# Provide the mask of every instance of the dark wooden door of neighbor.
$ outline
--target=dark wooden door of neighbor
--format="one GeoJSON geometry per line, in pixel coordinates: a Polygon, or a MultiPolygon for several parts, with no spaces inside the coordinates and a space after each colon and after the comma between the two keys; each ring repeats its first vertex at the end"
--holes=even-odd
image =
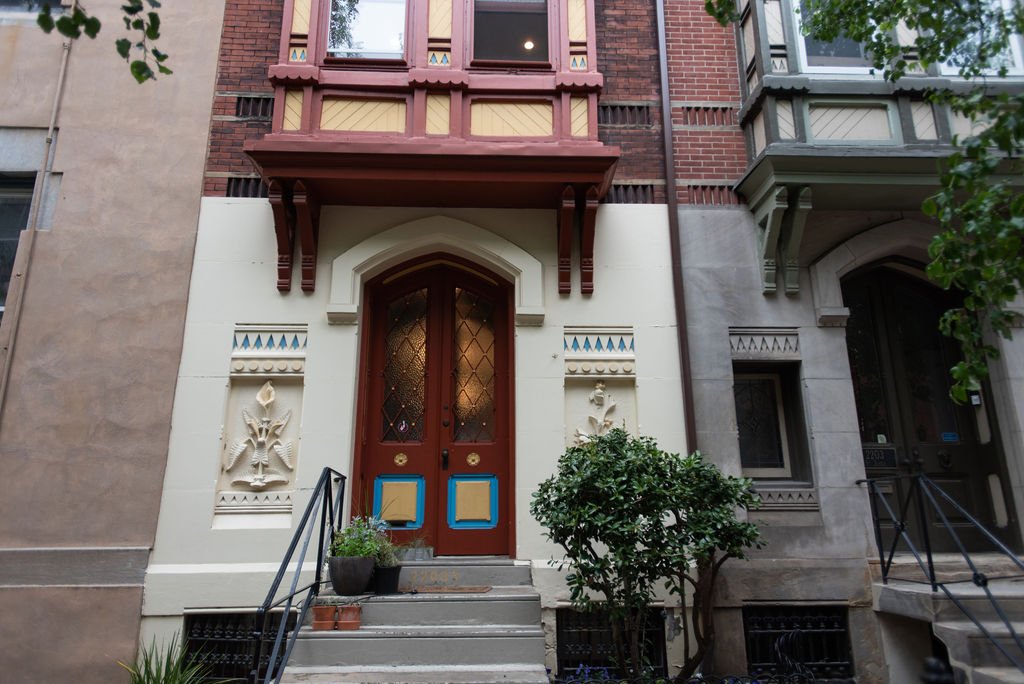
{"type": "MultiPolygon", "coordinates": [[[[949,398],[950,370],[959,357],[954,343],[937,330],[941,314],[956,303],[953,297],[898,267],[879,267],[856,276],[843,283],[844,300],[851,312],[847,327],[847,341],[867,477],[872,478],[912,471],[924,472],[984,525],[1001,536],[1008,531],[1005,505],[993,506],[993,496],[1002,499],[1000,462],[989,421],[992,414],[981,405],[957,405],[949,398]]],[[[941,510],[969,548],[991,550],[962,514],[946,504],[941,510]]],[[[930,506],[925,516],[934,551],[956,551],[956,545],[930,506]]],[[[904,480],[883,487],[890,504],[897,512],[909,493],[904,480]]],[[[911,506],[911,535],[918,546],[922,538],[915,506],[911,506]]],[[[891,525],[884,525],[886,544],[892,539],[891,525]]],[[[883,509],[878,510],[880,518],[887,519],[883,509]]]]}
{"type": "Polygon", "coordinates": [[[508,555],[511,518],[510,455],[511,416],[510,357],[511,344],[510,289],[506,284],[468,264],[446,256],[435,256],[394,271],[368,286],[371,337],[364,345],[364,358],[370,359],[362,431],[361,479],[374,514],[389,522],[397,542],[420,540],[433,547],[438,555],[508,555]]]}

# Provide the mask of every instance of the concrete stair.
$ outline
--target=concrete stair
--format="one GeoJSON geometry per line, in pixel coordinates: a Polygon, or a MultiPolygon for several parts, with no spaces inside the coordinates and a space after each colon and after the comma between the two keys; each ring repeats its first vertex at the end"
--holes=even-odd
{"type": "MultiPolygon", "coordinates": [[[[923,579],[921,569],[908,561],[891,573],[889,583],[875,582],[874,587],[874,607],[876,611],[902,616],[931,623],[933,633],[947,647],[951,664],[957,672],[957,684],[1024,684],[1024,673],[1020,672],[942,590],[932,593],[930,585],[910,581],[923,579]]],[[[967,580],[972,576],[961,560],[937,558],[936,571],[938,581],[944,582],[959,602],[977,618],[996,641],[1020,662],[1024,662],[1024,651],[1017,646],[1011,634],[983,590],[967,580]]],[[[1004,557],[981,557],[974,559],[989,579],[988,587],[1018,635],[1024,640],[1024,577],[1012,576],[1020,571],[1004,557]]]]}
{"type": "Polygon", "coordinates": [[[359,603],[362,607],[362,627],[351,631],[314,631],[307,625],[302,626],[282,681],[290,683],[328,684],[346,682],[428,683],[432,682],[538,684],[549,682],[544,665],[544,634],[540,624],[540,596],[531,584],[530,567],[503,558],[440,559],[404,562],[399,594],[387,596],[336,597],[329,590],[318,599],[323,603],[359,603]]]}

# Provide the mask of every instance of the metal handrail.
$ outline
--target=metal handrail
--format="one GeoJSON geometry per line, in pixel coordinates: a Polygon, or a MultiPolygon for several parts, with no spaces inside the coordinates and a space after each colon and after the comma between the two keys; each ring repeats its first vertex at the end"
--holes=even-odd
{"type": "Polygon", "coordinates": [[[264,601],[257,610],[253,637],[255,644],[249,682],[260,682],[260,665],[264,654],[265,636],[268,632],[271,611],[283,607],[282,618],[276,632],[276,637],[269,655],[264,684],[279,683],[299,632],[298,626],[302,624],[310,606],[318,595],[323,579],[323,567],[329,545],[340,520],[346,480],[345,476],[326,466],[321,474],[264,601]],[[318,530],[315,580],[299,589],[298,585],[314,529],[318,530]],[[282,655],[281,651],[289,617],[293,610],[298,610],[296,625],[282,655]],[[277,594],[287,573],[293,564],[289,593],[279,598],[277,594]],[[305,592],[305,596],[297,607],[293,607],[295,597],[305,592]],[[300,540],[302,544],[301,551],[293,562],[300,540]],[[314,521],[314,515],[319,507],[319,521],[314,521]]]}
{"type": "MultiPolygon", "coordinates": [[[[1019,671],[1024,672],[1024,642],[1014,628],[1012,622],[989,587],[990,580],[1024,576],[1024,563],[1010,549],[945,491],[923,473],[911,473],[856,481],[868,485],[876,542],[880,559],[883,583],[887,584],[897,549],[902,540],[925,575],[933,592],[941,591],[1019,671]],[[981,571],[940,505],[940,501],[965,519],[1000,553],[1010,559],[1022,574],[996,577],[989,577],[981,571]],[[928,521],[925,515],[927,503],[951,539],[971,572],[971,579],[942,581],[937,578],[928,521]],[[968,581],[981,589],[1012,638],[1020,654],[1012,654],[990,632],[972,611],[948,587],[968,581]],[[894,483],[898,481],[910,482],[908,493],[900,506],[898,516],[879,486],[884,483],[894,483]],[[908,513],[913,502],[918,520],[924,559],[908,532],[908,513]],[[882,537],[882,523],[879,517],[879,502],[883,506],[896,533],[887,549],[882,537]]],[[[899,578],[909,582],[919,582],[913,579],[899,578]]]]}

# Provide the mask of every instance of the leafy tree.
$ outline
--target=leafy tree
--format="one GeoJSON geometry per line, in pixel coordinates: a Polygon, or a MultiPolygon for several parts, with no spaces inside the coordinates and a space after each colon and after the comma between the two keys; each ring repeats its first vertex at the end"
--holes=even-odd
{"type": "MultiPolygon", "coordinates": [[[[948,90],[932,92],[931,99],[969,118],[975,125],[975,134],[955,141],[958,149],[943,162],[939,191],[924,203],[922,210],[939,221],[942,230],[930,243],[928,275],[943,288],[957,288],[966,294],[962,306],[945,313],[940,328],[960,344],[964,360],[953,367],[951,396],[962,403],[988,374],[987,362],[998,355],[989,335],[997,334],[1009,339],[1013,313],[1007,308],[1024,286],[1022,243],[1024,236],[1024,198],[1019,191],[1021,168],[1019,157],[1024,145],[1024,94],[1018,89],[1007,89],[1003,79],[1012,63],[1010,47],[1015,35],[1024,34],[1024,5],[1018,1],[984,0],[805,0],[804,30],[818,40],[831,41],[843,36],[864,44],[878,70],[893,83],[908,75],[920,75],[931,65],[944,64],[957,69],[964,82],[948,90]],[[902,26],[915,33],[917,42],[909,49],[897,39],[897,28],[902,26]]],[[[707,11],[724,25],[737,19],[735,0],[706,0],[707,11]]]]}
{"type": "Polygon", "coordinates": [[[721,566],[729,557],[743,558],[747,548],[760,546],[756,525],[736,519],[737,510],[755,507],[758,499],[750,490],[750,480],[724,476],[714,465],[704,462],[699,454],[684,457],[662,451],[651,437],[632,437],[619,427],[564,453],[558,463],[557,474],[541,483],[531,502],[531,514],[547,529],[546,536],[566,550],[559,567],[568,570],[566,577],[573,606],[581,610],[604,609],[610,617],[617,663],[628,678],[644,675],[643,630],[645,614],[659,582],[681,598],[687,611],[686,589],[693,590],[689,616],[684,615],[685,663],[677,681],[685,681],[697,668],[714,639],[711,596],[721,566]]]}
{"type": "MultiPolygon", "coordinates": [[[[156,0],[135,0],[125,0],[121,6],[125,28],[134,39],[123,37],[115,41],[115,47],[119,56],[129,63],[130,72],[139,83],[156,78],[156,72],[166,75],[173,73],[165,64],[169,56],[157,48],[153,41],[159,40],[161,23],[158,11],[162,4],[156,0]]],[[[70,12],[61,14],[55,18],[50,3],[44,3],[37,17],[37,22],[44,32],[49,33],[55,29],[61,34],[71,39],[78,39],[84,34],[92,40],[97,36],[102,25],[98,18],[89,14],[82,5],[76,2],[70,12]]]]}

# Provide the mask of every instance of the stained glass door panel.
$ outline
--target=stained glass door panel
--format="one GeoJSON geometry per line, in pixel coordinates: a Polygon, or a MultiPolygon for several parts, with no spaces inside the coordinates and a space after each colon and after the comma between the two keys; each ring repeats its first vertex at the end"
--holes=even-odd
{"type": "MultiPolygon", "coordinates": [[[[950,381],[949,370],[957,360],[955,346],[938,331],[939,317],[953,303],[946,294],[913,277],[896,269],[877,268],[843,284],[844,300],[852,312],[847,327],[847,342],[867,477],[880,477],[918,469],[928,475],[986,526],[993,528],[994,518],[988,490],[988,475],[1000,473],[995,445],[980,440],[975,408],[954,405],[948,394],[950,381]]],[[[926,522],[934,549],[953,551],[957,547],[937,518],[929,515],[926,522]]],[[[948,510],[947,518],[966,543],[980,549],[984,544],[972,528],[948,510]]],[[[889,504],[897,510],[908,494],[903,481],[885,485],[889,504]]],[[[910,531],[920,542],[919,521],[912,519],[910,531]]],[[[882,524],[886,543],[892,539],[891,527],[882,524]]]]}
{"type": "Polygon", "coordinates": [[[402,268],[397,275],[382,278],[367,287],[372,335],[363,354],[368,361],[364,435],[368,436],[361,456],[361,482],[373,512],[389,522],[398,541],[422,540],[442,555],[507,554],[509,546],[509,395],[508,372],[510,344],[509,287],[448,259],[432,259],[420,264],[402,268]]]}

